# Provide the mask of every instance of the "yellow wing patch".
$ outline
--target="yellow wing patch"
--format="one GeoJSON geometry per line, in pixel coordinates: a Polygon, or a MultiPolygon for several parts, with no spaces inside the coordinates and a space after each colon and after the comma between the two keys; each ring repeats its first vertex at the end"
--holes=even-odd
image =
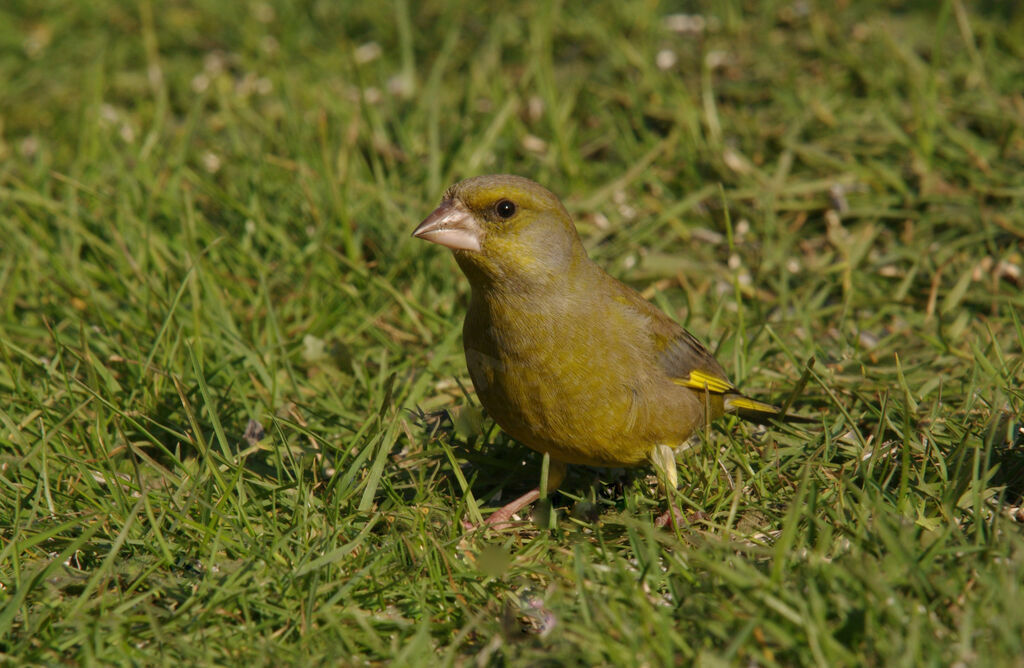
{"type": "Polygon", "coordinates": [[[715,393],[724,393],[736,390],[728,381],[717,376],[706,373],[698,370],[690,371],[688,378],[673,378],[672,382],[678,385],[692,389],[702,391],[709,391],[715,393]]]}

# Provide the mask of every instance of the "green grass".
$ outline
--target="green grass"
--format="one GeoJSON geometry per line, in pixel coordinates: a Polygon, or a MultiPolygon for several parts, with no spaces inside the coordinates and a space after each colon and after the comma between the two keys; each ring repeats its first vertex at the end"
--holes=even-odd
{"type": "Polygon", "coordinates": [[[360,3],[108,2],[9,2],[0,13],[0,658],[12,664],[377,663],[681,665],[1020,665],[1024,654],[1024,517],[1019,508],[1024,486],[1024,14],[1011,3],[652,3],[360,3]],[[796,409],[822,418],[817,428],[766,430],[725,420],[681,460],[679,500],[695,523],[674,533],[653,527],[665,502],[649,474],[576,468],[553,500],[554,519],[503,533],[464,530],[462,524],[537,483],[541,460],[479,416],[462,357],[460,331],[468,287],[448,253],[408,236],[450,182],[497,170],[533,177],[564,197],[593,256],[704,339],[747,393],[781,403],[812,358],[816,365],[796,409]],[[681,34],[665,25],[680,10],[702,18],[681,34]],[[444,409],[455,418],[432,423],[416,417],[444,409]]]}

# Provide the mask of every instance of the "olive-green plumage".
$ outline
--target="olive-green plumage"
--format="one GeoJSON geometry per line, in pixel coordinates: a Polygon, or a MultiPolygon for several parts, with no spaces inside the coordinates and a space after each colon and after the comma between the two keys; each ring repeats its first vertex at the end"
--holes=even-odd
{"type": "Polygon", "coordinates": [[[589,259],[567,211],[550,191],[527,179],[506,174],[471,178],[448,188],[439,207],[413,232],[417,236],[452,248],[458,264],[471,283],[472,293],[463,331],[467,365],[481,404],[507,433],[530,448],[549,454],[555,463],[634,467],[653,460],[660,446],[677,447],[707,421],[730,411],[754,419],[776,416],[777,409],[740,395],[712,355],[690,334],[628,286],[617,281],[589,259]]]}

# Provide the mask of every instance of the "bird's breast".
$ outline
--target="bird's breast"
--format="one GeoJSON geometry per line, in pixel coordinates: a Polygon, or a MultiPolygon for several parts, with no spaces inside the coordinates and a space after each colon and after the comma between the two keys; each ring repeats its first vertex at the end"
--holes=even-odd
{"type": "Polygon", "coordinates": [[[557,325],[541,314],[511,322],[495,323],[491,317],[473,317],[472,311],[463,331],[467,367],[481,403],[500,426],[517,441],[567,463],[614,466],[632,466],[644,463],[655,443],[678,445],[689,436],[688,423],[675,420],[689,413],[687,406],[670,406],[689,397],[665,381],[666,396],[656,385],[661,377],[650,361],[637,356],[629,341],[617,340],[614,333],[600,327],[583,326],[560,317],[557,325]]]}

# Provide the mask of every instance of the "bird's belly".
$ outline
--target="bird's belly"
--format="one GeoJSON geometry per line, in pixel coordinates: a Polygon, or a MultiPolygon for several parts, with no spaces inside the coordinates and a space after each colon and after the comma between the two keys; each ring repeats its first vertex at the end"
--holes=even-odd
{"type": "Polygon", "coordinates": [[[532,449],[550,454],[554,459],[568,463],[603,466],[636,466],[646,463],[655,444],[680,445],[689,437],[698,420],[694,407],[687,404],[689,393],[679,393],[676,387],[667,388],[675,397],[658,397],[664,401],[651,402],[650,393],[616,379],[600,378],[588,360],[539,360],[535,351],[531,351],[528,364],[515,354],[491,354],[466,346],[467,365],[480,401],[499,425],[514,438],[532,449]],[[683,405],[665,406],[674,399],[683,405]]]}

